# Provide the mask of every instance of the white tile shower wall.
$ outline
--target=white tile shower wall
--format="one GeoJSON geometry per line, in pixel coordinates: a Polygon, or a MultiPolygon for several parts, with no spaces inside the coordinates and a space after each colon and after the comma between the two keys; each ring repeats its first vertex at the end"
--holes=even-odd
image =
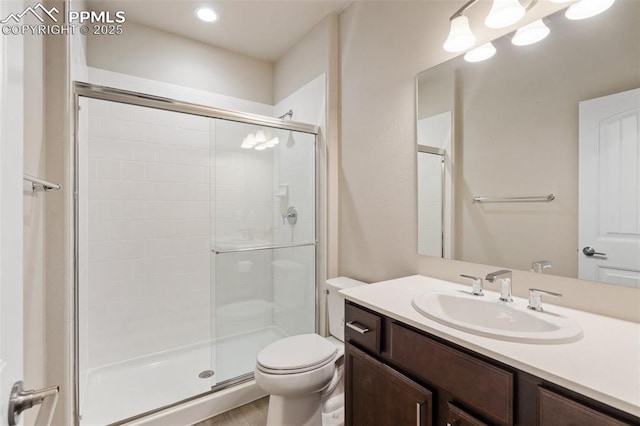
{"type": "MultiPolygon", "coordinates": [[[[272,218],[273,190],[271,185],[273,170],[273,149],[261,151],[239,147],[247,134],[259,130],[256,126],[221,120],[216,120],[216,143],[215,152],[212,156],[212,172],[215,177],[215,185],[211,185],[212,208],[212,244],[221,248],[243,248],[271,243],[272,239],[272,218]]],[[[252,331],[273,324],[271,309],[273,299],[272,276],[272,266],[273,254],[270,250],[215,255],[215,287],[216,337],[221,338],[233,334],[252,331]]]]}
{"type": "Polygon", "coordinates": [[[210,119],[97,100],[90,100],[87,148],[88,201],[88,323],[88,360],[84,368],[92,368],[207,340],[211,338],[209,246],[210,231],[209,174],[210,119]]]}
{"type": "MultiPolygon", "coordinates": [[[[316,241],[316,186],[315,169],[316,149],[313,135],[284,131],[280,131],[281,142],[276,149],[276,157],[274,163],[274,188],[278,188],[282,185],[288,185],[288,196],[275,203],[273,213],[275,226],[274,239],[281,244],[316,241]],[[295,206],[298,211],[298,222],[293,226],[282,224],[281,216],[288,206],[295,206]]],[[[274,255],[274,322],[286,333],[290,335],[314,331],[315,317],[316,252],[312,246],[293,249],[276,251],[274,255]]],[[[321,129],[325,126],[326,76],[322,74],[274,106],[274,115],[283,114],[291,108],[294,112],[294,120],[318,125],[321,129]]]]}
{"type": "MultiPolygon", "coordinates": [[[[288,198],[279,205],[274,205],[274,221],[278,224],[275,233],[277,240],[284,243],[293,241],[298,242],[315,240],[315,153],[314,136],[296,132],[280,131],[279,135],[282,143],[277,146],[274,167],[278,172],[274,176],[274,189],[284,184],[288,185],[288,198]],[[299,210],[298,222],[295,226],[283,225],[280,218],[288,206],[294,206],[299,210]]],[[[282,114],[289,110],[294,110],[294,120],[320,126],[321,132],[325,124],[326,80],[325,74],[322,74],[293,93],[274,106],[274,114],[282,114]]]]}

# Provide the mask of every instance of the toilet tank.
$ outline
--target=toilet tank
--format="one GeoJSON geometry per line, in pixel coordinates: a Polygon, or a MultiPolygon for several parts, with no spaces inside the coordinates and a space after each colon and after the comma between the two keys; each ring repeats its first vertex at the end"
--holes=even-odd
{"type": "Polygon", "coordinates": [[[339,340],[344,342],[344,302],[345,298],[339,294],[340,290],[367,284],[347,277],[339,277],[326,280],[329,327],[330,334],[339,340]]]}

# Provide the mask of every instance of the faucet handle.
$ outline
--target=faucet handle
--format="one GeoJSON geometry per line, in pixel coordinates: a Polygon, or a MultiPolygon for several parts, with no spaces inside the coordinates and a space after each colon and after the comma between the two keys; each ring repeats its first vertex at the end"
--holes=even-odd
{"type": "Polygon", "coordinates": [[[542,296],[561,297],[562,294],[540,289],[530,288],[529,291],[529,303],[527,308],[533,310],[540,312],[544,310],[541,305],[541,300],[542,296]]]}
{"type": "Polygon", "coordinates": [[[483,280],[482,278],[469,275],[461,274],[460,277],[466,278],[472,280],[472,290],[471,294],[477,296],[484,296],[483,289],[483,280]]]}
{"type": "Polygon", "coordinates": [[[538,260],[540,261],[536,261],[532,262],[531,267],[533,272],[539,273],[543,273],[543,270],[552,266],[552,262],[548,260],[538,260]]]}

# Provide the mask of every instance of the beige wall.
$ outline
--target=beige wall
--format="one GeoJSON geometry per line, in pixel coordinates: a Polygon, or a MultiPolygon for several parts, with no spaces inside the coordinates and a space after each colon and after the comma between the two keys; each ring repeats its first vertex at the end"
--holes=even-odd
{"type": "MultiPolygon", "coordinates": [[[[488,267],[469,263],[448,261],[417,255],[415,128],[416,113],[415,78],[416,74],[449,58],[441,48],[448,31],[448,19],[458,5],[451,2],[355,2],[340,17],[341,71],[341,149],[339,274],[370,282],[378,281],[419,273],[462,282],[458,273],[483,274],[488,267]]],[[[524,272],[515,274],[514,293],[524,295],[530,283],[545,280],[544,284],[566,294],[561,303],[620,317],[640,319],[637,309],[640,292],[605,285],[551,277],[530,277],[524,272]],[[595,306],[591,300],[599,300],[595,306]]],[[[503,32],[476,31],[480,42],[492,39],[511,30],[506,28],[503,32]]],[[[541,2],[532,12],[559,6],[541,2]]],[[[481,26],[478,15],[471,17],[473,29],[481,26]]],[[[481,3],[475,13],[486,13],[481,3]]]]}
{"type": "Polygon", "coordinates": [[[165,32],[130,21],[124,23],[124,35],[110,37],[100,36],[89,36],[87,50],[87,65],[112,71],[165,82],[220,94],[273,105],[273,65],[269,62],[253,58],[165,32]]]}
{"type": "Polygon", "coordinates": [[[337,36],[337,15],[332,14],[323,19],[308,32],[286,53],[274,65],[274,103],[277,103],[313,79],[329,70],[332,50],[331,39],[335,32],[337,36]]]}

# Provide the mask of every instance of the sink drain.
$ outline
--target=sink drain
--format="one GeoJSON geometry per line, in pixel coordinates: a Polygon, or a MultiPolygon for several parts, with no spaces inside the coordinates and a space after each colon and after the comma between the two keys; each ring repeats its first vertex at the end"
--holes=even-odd
{"type": "Polygon", "coordinates": [[[200,373],[199,373],[198,377],[204,379],[212,377],[215,374],[213,370],[205,370],[200,373]]]}

